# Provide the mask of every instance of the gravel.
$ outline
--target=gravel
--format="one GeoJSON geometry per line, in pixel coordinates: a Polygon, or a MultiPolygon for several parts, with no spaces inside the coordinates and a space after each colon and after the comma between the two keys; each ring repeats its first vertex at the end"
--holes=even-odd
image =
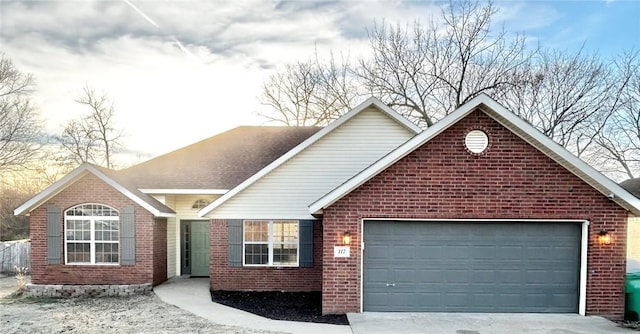
{"type": "Polygon", "coordinates": [[[232,333],[249,334],[274,332],[262,331],[239,327],[216,324],[177,307],[165,303],[152,293],[127,297],[78,298],[68,299],[40,298],[23,298],[10,293],[16,290],[15,277],[0,277],[0,333],[155,333],[232,333]]]}

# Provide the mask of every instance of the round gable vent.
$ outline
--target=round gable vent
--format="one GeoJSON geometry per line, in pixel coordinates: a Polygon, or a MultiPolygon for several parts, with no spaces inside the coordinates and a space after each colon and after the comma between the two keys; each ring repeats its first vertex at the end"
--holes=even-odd
{"type": "Polygon", "coordinates": [[[481,153],[485,151],[488,146],[488,137],[486,133],[480,130],[472,130],[466,135],[465,140],[465,145],[468,150],[473,153],[481,153]]]}

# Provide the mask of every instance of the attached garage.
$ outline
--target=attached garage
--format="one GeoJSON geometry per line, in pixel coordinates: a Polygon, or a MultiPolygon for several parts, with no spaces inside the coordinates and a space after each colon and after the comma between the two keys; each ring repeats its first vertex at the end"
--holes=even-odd
{"type": "Polygon", "coordinates": [[[598,315],[617,320],[624,316],[624,281],[628,214],[640,215],[640,201],[494,101],[480,96],[447,116],[310,205],[309,213],[323,218],[323,314],[366,311],[424,312],[488,312],[577,313],[583,315],[598,315]],[[337,256],[338,246],[350,248],[350,257],[337,256]],[[350,236],[350,243],[341,239],[345,234],[350,236]],[[599,235],[608,235],[608,240],[600,240],[599,235]]]}
{"type": "Polygon", "coordinates": [[[577,313],[579,305],[582,224],[578,222],[553,222],[391,221],[379,221],[372,220],[364,222],[363,278],[363,311],[458,312],[532,312],[577,313]]]}
{"type": "Polygon", "coordinates": [[[575,222],[473,222],[415,221],[366,221],[364,225],[363,284],[363,311],[462,312],[578,312],[580,288],[581,223],[575,222]]]}

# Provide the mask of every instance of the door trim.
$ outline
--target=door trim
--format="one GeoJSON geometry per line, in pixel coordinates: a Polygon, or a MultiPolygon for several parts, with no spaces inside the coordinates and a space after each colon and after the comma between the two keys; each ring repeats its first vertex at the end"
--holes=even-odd
{"type": "Polygon", "coordinates": [[[586,298],[587,276],[588,241],[590,220],[554,219],[483,219],[443,219],[427,218],[423,219],[415,218],[379,218],[369,217],[360,219],[359,226],[360,233],[359,237],[361,241],[360,254],[360,266],[359,270],[360,286],[360,308],[359,312],[363,313],[364,257],[364,230],[366,221],[399,221],[416,222],[420,221],[427,222],[462,222],[477,223],[484,222],[507,223],[511,222],[534,223],[577,223],[581,224],[581,247],[579,281],[578,314],[582,316],[586,316],[586,298]]]}

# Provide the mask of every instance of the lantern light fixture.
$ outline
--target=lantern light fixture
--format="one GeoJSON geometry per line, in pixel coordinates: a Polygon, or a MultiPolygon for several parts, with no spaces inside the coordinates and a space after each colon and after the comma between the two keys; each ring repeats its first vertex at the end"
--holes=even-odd
{"type": "Polygon", "coordinates": [[[598,243],[601,245],[607,245],[611,244],[612,240],[611,234],[607,231],[605,230],[601,230],[598,235],[598,243]]]}
{"type": "Polygon", "coordinates": [[[349,245],[351,243],[351,239],[352,239],[351,235],[349,231],[346,231],[342,236],[342,241],[343,245],[349,245]]]}

